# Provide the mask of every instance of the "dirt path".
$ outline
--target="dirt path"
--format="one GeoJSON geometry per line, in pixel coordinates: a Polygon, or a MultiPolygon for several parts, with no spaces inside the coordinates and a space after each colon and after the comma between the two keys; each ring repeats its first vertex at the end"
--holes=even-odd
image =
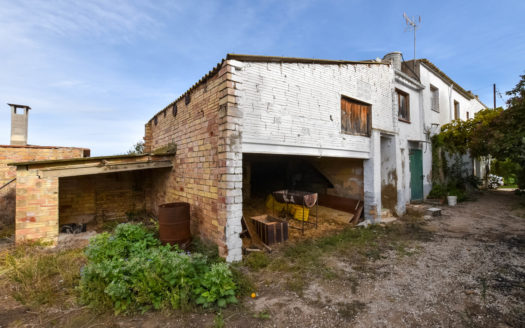
{"type": "MultiPolygon", "coordinates": [[[[256,310],[271,313],[272,320],[260,326],[361,327],[455,327],[462,326],[507,327],[525,327],[525,211],[519,209],[518,198],[510,192],[498,191],[483,194],[477,201],[463,203],[455,207],[443,206],[443,216],[431,220],[425,228],[435,232],[430,241],[414,243],[404,252],[412,256],[400,256],[398,252],[390,251],[372,265],[369,276],[360,274],[356,285],[340,279],[336,281],[313,281],[302,298],[284,291],[279,298],[272,292],[270,297],[263,296],[252,303],[256,310]]],[[[343,268],[349,277],[358,273],[353,263],[342,258],[337,258],[332,262],[335,267],[343,268]]]]}

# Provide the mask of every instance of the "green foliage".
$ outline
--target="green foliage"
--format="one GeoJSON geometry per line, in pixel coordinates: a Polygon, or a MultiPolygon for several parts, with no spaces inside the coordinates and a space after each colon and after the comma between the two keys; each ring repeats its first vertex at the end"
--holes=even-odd
{"type": "Polygon", "coordinates": [[[196,303],[206,308],[216,304],[220,307],[226,307],[226,304],[237,303],[237,300],[235,296],[235,289],[236,287],[232,279],[232,274],[226,263],[216,263],[211,266],[211,270],[205,273],[200,282],[202,285],[194,290],[194,294],[197,296],[196,303]]]}
{"type": "Polygon", "coordinates": [[[446,197],[447,195],[447,190],[446,186],[438,183],[434,183],[430,192],[428,196],[428,198],[433,199],[442,199],[446,197]]]}
{"type": "Polygon", "coordinates": [[[141,224],[122,224],[117,226],[113,234],[103,233],[92,238],[85,252],[89,262],[82,270],[79,290],[82,302],[96,308],[112,308],[116,313],[167,309],[165,308],[183,309],[195,304],[201,304],[207,307],[215,305],[223,307],[230,303],[236,302],[235,294],[236,286],[232,278],[232,274],[227,264],[223,263],[210,264],[206,257],[197,253],[189,255],[170,245],[162,246],[154,234],[141,224]]]}
{"type": "Polygon", "coordinates": [[[144,154],[144,148],[145,144],[144,141],[141,140],[134,144],[127,154],[132,155],[137,155],[144,154]]]}
{"type": "Polygon", "coordinates": [[[503,161],[495,159],[491,162],[490,171],[494,174],[503,177],[505,185],[511,185],[516,183],[517,176],[518,176],[521,170],[520,165],[516,163],[509,159],[503,161]]]}
{"type": "Polygon", "coordinates": [[[262,252],[252,252],[251,254],[247,255],[244,259],[245,264],[249,267],[256,270],[266,267],[269,263],[270,261],[266,253],[262,252]]]}

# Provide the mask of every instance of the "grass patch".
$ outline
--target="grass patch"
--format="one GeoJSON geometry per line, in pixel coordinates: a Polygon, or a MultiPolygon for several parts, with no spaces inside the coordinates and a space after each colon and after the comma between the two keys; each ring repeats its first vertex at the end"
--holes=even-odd
{"type": "Polygon", "coordinates": [[[261,269],[267,267],[270,262],[270,260],[268,256],[265,252],[254,252],[244,257],[244,261],[245,265],[252,269],[256,270],[261,269]]]}
{"type": "Polygon", "coordinates": [[[61,250],[57,251],[44,248],[38,244],[25,244],[0,253],[0,284],[19,302],[34,309],[44,306],[59,305],[76,305],[76,292],[75,288],[78,284],[80,277],[80,269],[87,261],[82,249],[61,250]]]}
{"type": "Polygon", "coordinates": [[[15,233],[15,225],[14,223],[6,224],[1,224],[0,222],[0,239],[6,239],[13,238],[15,233]]]}
{"type": "MultiPolygon", "coordinates": [[[[307,286],[306,282],[315,277],[324,280],[349,279],[348,273],[341,269],[332,267],[331,260],[343,259],[350,264],[357,275],[362,274],[373,275],[376,271],[370,263],[384,258],[387,251],[392,250],[400,257],[413,255],[415,251],[412,245],[415,240],[429,240],[432,234],[421,227],[426,223],[421,218],[413,217],[405,217],[401,223],[386,226],[374,225],[367,228],[361,228],[349,227],[335,234],[314,239],[306,239],[283,247],[281,251],[268,255],[264,253],[253,253],[247,256],[243,264],[246,269],[253,272],[263,270],[282,276],[285,288],[296,293],[301,296],[307,286]]],[[[352,277],[352,289],[354,294],[358,284],[356,277],[352,277]]]]}

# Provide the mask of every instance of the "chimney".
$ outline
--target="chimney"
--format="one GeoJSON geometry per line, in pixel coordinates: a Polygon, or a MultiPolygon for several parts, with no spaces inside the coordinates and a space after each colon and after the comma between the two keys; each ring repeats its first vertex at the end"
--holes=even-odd
{"type": "Polygon", "coordinates": [[[383,60],[387,61],[391,61],[395,70],[401,71],[402,56],[401,52],[390,52],[383,57],[383,60]]]}
{"type": "Polygon", "coordinates": [[[13,104],[8,104],[11,108],[11,145],[19,145],[23,146],[27,145],[28,115],[30,108],[29,106],[13,104]]]}

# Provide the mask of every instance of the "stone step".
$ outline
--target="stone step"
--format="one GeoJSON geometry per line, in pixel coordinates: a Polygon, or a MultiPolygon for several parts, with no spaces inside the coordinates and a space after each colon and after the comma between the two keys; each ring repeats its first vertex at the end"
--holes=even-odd
{"type": "Polygon", "coordinates": [[[392,216],[388,216],[390,217],[382,217],[380,223],[387,224],[391,223],[397,220],[397,218],[392,216]]]}
{"type": "Polygon", "coordinates": [[[391,209],[387,209],[383,208],[381,211],[381,217],[391,217],[393,216],[391,211],[389,210],[391,209]]]}

